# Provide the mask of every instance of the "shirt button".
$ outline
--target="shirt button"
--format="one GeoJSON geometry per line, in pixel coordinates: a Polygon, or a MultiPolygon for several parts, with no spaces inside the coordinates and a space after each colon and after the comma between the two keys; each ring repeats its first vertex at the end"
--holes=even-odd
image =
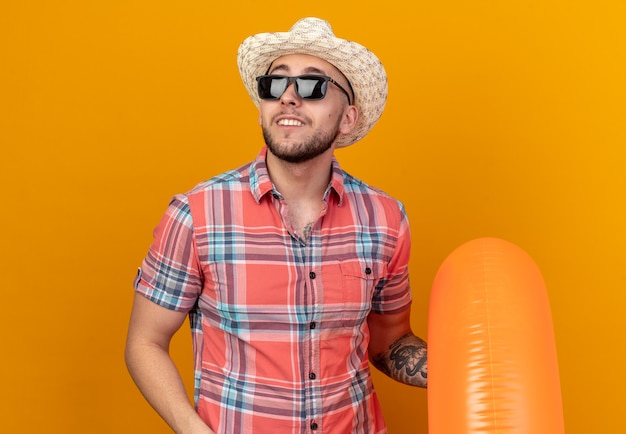
{"type": "Polygon", "coordinates": [[[367,267],[366,269],[365,267],[365,273],[368,275],[372,273],[372,272],[371,268],[367,267]]]}
{"type": "Polygon", "coordinates": [[[316,422],[312,422],[310,426],[312,430],[317,430],[318,428],[318,424],[316,422]]]}
{"type": "Polygon", "coordinates": [[[316,374],[314,373],[310,373],[309,375],[309,379],[314,380],[316,378],[316,374]]]}
{"type": "Polygon", "coordinates": [[[315,322],[311,322],[309,326],[311,328],[309,329],[314,329],[316,328],[316,324],[315,322]]]}
{"type": "Polygon", "coordinates": [[[309,276],[311,279],[315,279],[316,275],[315,272],[311,271],[309,274],[309,276]]]}

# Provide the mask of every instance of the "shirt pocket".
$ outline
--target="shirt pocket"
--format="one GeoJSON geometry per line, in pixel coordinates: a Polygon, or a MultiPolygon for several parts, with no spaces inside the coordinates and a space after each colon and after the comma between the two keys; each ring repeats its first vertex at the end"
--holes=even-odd
{"type": "Polygon", "coordinates": [[[343,310],[341,316],[341,323],[343,327],[355,327],[360,326],[367,317],[371,309],[373,294],[385,274],[385,265],[383,262],[358,258],[359,259],[344,260],[339,262],[341,273],[342,297],[343,310]]]}

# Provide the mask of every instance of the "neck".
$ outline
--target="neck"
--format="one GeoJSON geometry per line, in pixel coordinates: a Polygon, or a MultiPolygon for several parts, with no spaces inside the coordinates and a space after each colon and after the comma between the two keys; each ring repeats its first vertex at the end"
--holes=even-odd
{"type": "Polygon", "coordinates": [[[287,201],[321,201],[330,180],[333,154],[331,149],[329,151],[311,160],[301,163],[290,163],[279,159],[268,151],[266,161],[269,174],[272,181],[276,188],[287,201]]]}

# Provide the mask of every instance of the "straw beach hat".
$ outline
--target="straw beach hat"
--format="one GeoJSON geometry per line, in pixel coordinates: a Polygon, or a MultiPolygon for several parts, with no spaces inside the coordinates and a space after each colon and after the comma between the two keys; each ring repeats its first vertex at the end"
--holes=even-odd
{"type": "Polygon", "coordinates": [[[343,73],[350,83],[354,93],[354,103],[360,112],[356,127],[349,133],[337,138],[336,147],[344,147],[350,145],[364,137],[379,119],[385,106],[388,89],[386,71],[377,56],[360,44],[339,38],[334,35],[329,23],[321,19],[309,17],[301,19],[287,32],[262,33],[248,37],[240,46],[238,52],[238,65],[240,74],[250,96],[257,107],[260,103],[257,88],[256,77],[267,73],[271,64],[276,58],[289,54],[307,54],[315,56],[330,63],[343,73]]]}

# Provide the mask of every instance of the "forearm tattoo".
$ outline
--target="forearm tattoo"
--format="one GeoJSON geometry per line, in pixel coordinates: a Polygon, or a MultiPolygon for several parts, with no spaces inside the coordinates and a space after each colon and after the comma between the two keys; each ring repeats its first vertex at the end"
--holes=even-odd
{"type": "Polygon", "coordinates": [[[412,334],[407,334],[399,339],[389,346],[389,349],[375,356],[372,361],[375,367],[390,377],[398,381],[403,383],[420,387],[427,387],[427,345],[422,339],[412,334]]]}

